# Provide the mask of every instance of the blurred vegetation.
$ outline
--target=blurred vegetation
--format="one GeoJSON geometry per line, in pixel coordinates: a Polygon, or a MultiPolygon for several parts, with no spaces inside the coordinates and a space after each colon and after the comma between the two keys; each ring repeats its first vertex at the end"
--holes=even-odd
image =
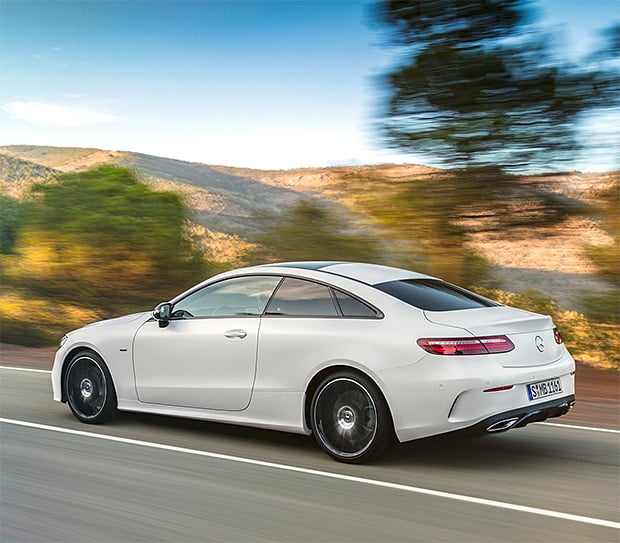
{"type": "Polygon", "coordinates": [[[408,183],[400,183],[389,190],[368,192],[363,191],[358,194],[356,204],[373,218],[400,247],[403,265],[455,283],[467,286],[484,284],[491,279],[488,274],[489,268],[485,260],[466,244],[466,231],[459,222],[459,215],[463,213],[464,208],[469,210],[470,197],[464,183],[455,183],[451,175],[441,179],[424,177],[415,179],[408,183]]]}
{"type": "Polygon", "coordinates": [[[615,286],[620,288],[620,174],[616,174],[614,181],[609,187],[596,196],[600,203],[596,210],[600,224],[613,239],[613,243],[605,246],[600,246],[586,245],[585,250],[586,255],[593,261],[597,267],[601,276],[615,286]]]}
{"type": "Polygon", "coordinates": [[[610,61],[618,56],[618,28],[608,31],[609,44],[579,67],[554,56],[551,33],[544,34],[541,26],[535,27],[537,13],[528,0],[383,0],[376,5],[375,18],[384,32],[385,40],[400,56],[400,62],[381,79],[385,105],[378,117],[384,141],[393,148],[426,154],[447,167],[489,167],[504,171],[521,171],[525,168],[557,166],[563,160],[571,161],[585,139],[577,137],[579,120],[599,108],[618,108],[620,97],[620,82],[617,63],[610,61]]]}
{"type": "Polygon", "coordinates": [[[346,219],[338,216],[334,210],[308,200],[300,200],[297,204],[279,214],[262,213],[257,215],[257,223],[262,233],[252,240],[255,246],[247,252],[244,259],[247,264],[258,264],[267,262],[306,261],[310,260],[323,261],[350,261],[381,262],[379,243],[367,235],[346,232],[346,219]]]}
{"type": "Polygon", "coordinates": [[[13,249],[18,229],[19,222],[22,212],[23,206],[18,200],[2,194],[0,194],[0,254],[9,254],[13,249]]]}
{"type": "MultiPolygon", "coordinates": [[[[588,315],[599,322],[620,324],[620,175],[616,174],[615,178],[611,185],[599,194],[597,198],[600,202],[595,215],[601,225],[612,239],[612,243],[604,246],[585,244],[584,253],[594,264],[598,271],[598,275],[609,283],[609,291],[601,293],[589,293],[582,301],[588,315]]],[[[620,344],[616,344],[616,350],[620,349],[620,344]]]]}
{"type": "Polygon", "coordinates": [[[477,293],[503,304],[533,312],[551,316],[554,322],[561,332],[567,347],[575,359],[602,369],[611,369],[620,370],[620,327],[616,325],[597,322],[584,314],[561,307],[551,298],[545,296],[535,290],[531,290],[518,294],[495,289],[474,288],[477,293]]]}
{"type": "MultiPolygon", "coordinates": [[[[537,13],[528,0],[381,0],[374,8],[375,19],[386,43],[399,58],[379,80],[382,106],[377,115],[380,135],[390,148],[432,157],[436,164],[453,168],[446,173],[395,182],[393,188],[365,194],[359,192],[355,203],[387,230],[421,270],[470,287],[485,287],[485,262],[468,247],[468,234],[491,231],[508,238],[515,227],[545,227],[560,224],[568,217],[592,213],[582,202],[525,183],[515,174],[539,168],[545,170],[572,161],[585,144],[593,143],[578,134],[584,119],[597,110],[617,112],[620,102],[620,81],[619,72],[620,34],[618,25],[607,32],[607,44],[577,66],[555,55],[550,32],[545,35],[536,20],[537,13]]],[[[556,306],[552,300],[534,292],[518,295],[495,291],[491,296],[513,305],[552,315],[567,337],[567,342],[577,358],[603,365],[605,360],[618,369],[618,276],[620,272],[617,220],[618,205],[616,189],[600,212],[615,243],[611,246],[588,246],[585,251],[614,289],[603,294],[590,294],[586,301],[588,316],[556,306]]]]}
{"type": "MultiPolygon", "coordinates": [[[[393,172],[387,167],[342,170],[339,182],[331,187],[330,197],[345,208],[304,199],[280,213],[262,213],[255,221],[261,233],[249,244],[237,239],[240,264],[301,260],[336,260],[367,261],[413,268],[471,288],[497,301],[553,316],[575,358],[595,366],[619,369],[618,278],[618,184],[591,198],[601,205],[585,208],[530,184],[490,179],[494,172],[481,170],[431,171],[392,178],[393,172]],[[512,227],[557,224],[573,214],[591,213],[615,240],[613,246],[586,248],[603,275],[616,289],[614,297],[608,293],[588,295],[592,308],[582,313],[558,306],[553,300],[535,291],[518,294],[498,290],[489,274],[489,264],[474,252],[468,241],[470,233],[489,228],[510,237],[512,227]]],[[[188,224],[185,207],[177,195],[168,191],[155,192],[128,170],[109,166],[81,173],[60,176],[56,181],[35,185],[27,198],[21,201],[0,195],[0,271],[3,277],[0,298],[0,332],[2,341],[35,346],[56,343],[65,332],[97,320],[151,307],[232,264],[220,259],[217,269],[191,237],[197,234],[195,226],[188,224]]]]}
{"type": "Polygon", "coordinates": [[[505,235],[515,227],[548,227],[560,224],[566,219],[587,209],[583,203],[542,189],[520,179],[493,170],[477,169],[442,171],[401,177],[396,180],[388,176],[379,168],[374,172],[366,168],[357,172],[347,172],[340,192],[337,196],[341,202],[382,228],[382,235],[389,239],[387,252],[390,261],[466,286],[491,286],[490,265],[477,253],[469,242],[471,234],[483,231],[505,235]]]}
{"type": "Polygon", "coordinates": [[[145,310],[203,279],[209,272],[209,265],[187,235],[185,209],[178,195],[170,192],[155,192],[136,178],[130,170],[109,166],[104,166],[90,171],[59,176],[55,183],[33,185],[30,199],[23,204],[19,214],[19,227],[9,240],[0,261],[4,294],[0,300],[0,312],[2,341],[15,343],[51,341],[57,340],[59,326],[87,324],[84,320],[110,317],[136,310],[145,310]]]}

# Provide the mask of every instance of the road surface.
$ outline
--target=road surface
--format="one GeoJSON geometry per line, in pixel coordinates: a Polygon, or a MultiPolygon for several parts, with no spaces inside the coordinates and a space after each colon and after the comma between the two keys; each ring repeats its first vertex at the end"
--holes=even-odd
{"type": "Polygon", "coordinates": [[[318,541],[373,541],[494,542],[505,541],[551,542],[620,541],[620,495],[619,431],[540,424],[494,436],[466,439],[432,439],[401,445],[376,464],[352,467],[334,462],[318,449],[310,437],[165,417],[125,414],[102,426],[83,425],[73,418],[66,406],[52,401],[49,372],[0,369],[0,541],[87,542],[318,541]]]}

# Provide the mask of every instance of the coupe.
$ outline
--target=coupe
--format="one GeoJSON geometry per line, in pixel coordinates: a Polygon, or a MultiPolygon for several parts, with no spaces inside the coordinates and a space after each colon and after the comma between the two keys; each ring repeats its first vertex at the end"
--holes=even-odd
{"type": "Polygon", "coordinates": [[[361,463],[378,457],[392,444],[457,431],[496,433],[567,413],[574,404],[574,362],[551,318],[499,304],[436,278],[407,270],[371,264],[339,262],[294,262],[250,267],[220,274],[159,305],[154,310],[99,322],[66,334],[56,355],[52,372],[53,400],[67,403],[72,413],[83,423],[102,423],[119,410],[201,419],[313,435],[323,451],[340,462],[361,463]]]}

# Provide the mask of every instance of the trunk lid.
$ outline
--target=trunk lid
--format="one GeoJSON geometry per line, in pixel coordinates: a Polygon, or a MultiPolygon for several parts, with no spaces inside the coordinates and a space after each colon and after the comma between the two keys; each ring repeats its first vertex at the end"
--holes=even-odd
{"type": "Polygon", "coordinates": [[[442,312],[424,311],[425,316],[430,322],[460,328],[474,336],[479,337],[502,335],[508,336],[515,346],[514,350],[508,353],[498,354],[501,365],[505,367],[519,367],[538,366],[551,363],[560,358],[563,352],[563,346],[555,342],[553,331],[554,325],[551,317],[537,314],[505,306],[478,308],[442,312]]]}

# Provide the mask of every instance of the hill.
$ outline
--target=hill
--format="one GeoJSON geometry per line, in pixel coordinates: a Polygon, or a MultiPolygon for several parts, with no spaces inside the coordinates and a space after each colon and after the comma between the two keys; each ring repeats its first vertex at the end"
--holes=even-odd
{"type": "MultiPolygon", "coordinates": [[[[137,170],[146,182],[163,190],[175,190],[183,195],[194,222],[193,231],[216,259],[234,261],[247,245],[247,239],[257,233],[258,226],[255,217],[257,212],[275,213],[286,209],[301,198],[313,200],[329,206],[341,217],[342,229],[368,232],[385,241],[386,251],[397,256],[409,242],[407,232],[396,235],[358,204],[360,200],[378,199],[424,180],[430,180],[443,174],[441,170],[415,165],[392,165],[315,168],[270,171],[202,164],[129,152],[88,149],[27,146],[0,147],[0,192],[19,197],[30,183],[51,179],[58,172],[80,171],[104,164],[116,164],[137,170]]],[[[617,173],[601,174],[566,172],[557,174],[521,177],[506,198],[513,205],[500,210],[486,204],[484,196],[465,224],[467,235],[464,243],[484,256],[492,264],[492,273],[507,289],[518,292],[534,287],[569,307],[577,307],[583,292],[605,290],[605,285],[596,275],[592,262],[583,256],[583,244],[606,245],[613,242],[597,219],[584,214],[547,224],[539,216],[547,212],[546,202],[556,199],[565,207],[594,204],[601,190],[611,185],[617,173]],[[505,219],[506,213],[514,219],[508,232],[505,219]],[[503,222],[497,222],[501,212],[504,216],[503,222]]]]}
{"type": "Polygon", "coordinates": [[[59,171],[39,164],[4,154],[0,154],[0,193],[16,198],[21,198],[33,183],[44,182],[49,180],[60,173],[59,171]]]}

